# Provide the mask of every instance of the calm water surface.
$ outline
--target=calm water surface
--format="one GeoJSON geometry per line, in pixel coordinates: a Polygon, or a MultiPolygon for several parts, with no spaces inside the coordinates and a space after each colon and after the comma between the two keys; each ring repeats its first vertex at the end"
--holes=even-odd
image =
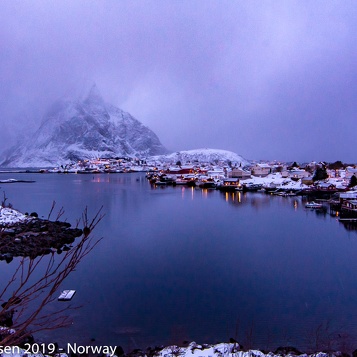
{"type": "MultiPolygon", "coordinates": [[[[35,183],[4,184],[0,185],[14,207],[24,212],[36,211],[41,216],[47,217],[53,200],[66,211],[63,218],[74,224],[86,205],[92,215],[102,204],[106,215],[95,231],[95,235],[105,238],[66,281],[63,287],[78,290],[73,302],[84,306],[79,310],[72,312],[73,326],[53,333],[42,333],[40,337],[51,341],[87,343],[94,337],[97,344],[122,345],[125,349],[194,340],[200,343],[213,343],[234,337],[240,342],[262,348],[273,348],[283,344],[306,348],[312,344],[311,337],[321,323],[330,323],[329,332],[348,333],[352,340],[357,334],[357,238],[356,231],[348,231],[334,217],[305,209],[301,198],[283,198],[258,193],[246,194],[225,194],[218,191],[178,187],[155,188],[150,186],[143,174],[80,175],[36,174],[0,174],[0,178],[34,179],[35,183]]],[[[0,266],[4,282],[11,266],[1,262],[0,266]]]]}

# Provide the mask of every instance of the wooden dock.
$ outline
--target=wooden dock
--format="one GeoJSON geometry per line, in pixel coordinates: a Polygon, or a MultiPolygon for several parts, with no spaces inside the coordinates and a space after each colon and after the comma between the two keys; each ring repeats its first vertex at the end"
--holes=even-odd
{"type": "Polygon", "coordinates": [[[357,222],[357,218],[339,218],[339,221],[346,222],[357,222]]]}

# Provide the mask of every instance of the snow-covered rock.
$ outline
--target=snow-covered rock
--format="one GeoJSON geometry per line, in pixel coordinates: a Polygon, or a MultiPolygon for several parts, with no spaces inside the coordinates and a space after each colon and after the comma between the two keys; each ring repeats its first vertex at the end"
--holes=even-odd
{"type": "Polygon", "coordinates": [[[78,160],[102,157],[131,156],[147,156],[167,153],[156,134],[129,114],[110,104],[105,103],[97,88],[95,83],[86,95],[82,95],[76,99],[62,99],[55,102],[44,117],[42,123],[37,131],[25,141],[16,145],[4,153],[4,158],[0,162],[0,166],[15,167],[46,167],[78,160]]]}
{"type": "MultiPolygon", "coordinates": [[[[156,353],[156,356],[161,357],[209,357],[279,357],[283,356],[290,357],[296,357],[297,354],[293,353],[282,354],[274,353],[265,353],[259,350],[255,350],[241,351],[238,343],[221,343],[214,345],[199,345],[193,342],[187,347],[169,346],[156,353]]],[[[341,355],[341,352],[336,352],[328,353],[319,352],[315,353],[309,354],[302,353],[297,355],[302,357],[336,357],[341,355]]]]}
{"type": "Polygon", "coordinates": [[[32,217],[27,216],[16,210],[8,207],[2,207],[0,204],[0,226],[10,226],[13,224],[20,222],[24,222],[32,219],[32,217]]]}

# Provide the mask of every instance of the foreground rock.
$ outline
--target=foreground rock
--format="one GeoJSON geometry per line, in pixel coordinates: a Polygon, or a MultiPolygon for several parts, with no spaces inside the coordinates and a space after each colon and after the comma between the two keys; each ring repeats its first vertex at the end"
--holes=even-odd
{"type": "Polygon", "coordinates": [[[149,348],[145,351],[139,350],[135,350],[125,355],[127,357],[295,357],[299,356],[302,357],[346,357],[350,355],[337,351],[308,353],[303,353],[292,347],[280,347],[276,352],[265,352],[258,350],[248,349],[250,350],[244,350],[242,346],[237,343],[219,343],[214,345],[208,344],[202,344],[202,345],[192,342],[186,347],[180,347],[175,345],[164,347],[149,348]]]}
{"type": "MultiPolygon", "coordinates": [[[[20,222],[27,222],[35,218],[31,215],[24,214],[16,210],[11,207],[4,207],[0,205],[0,229],[3,227],[8,227],[20,222]]],[[[37,213],[33,213],[34,216],[38,217],[37,213]]]]}
{"type": "Polygon", "coordinates": [[[0,229],[0,260],[11,261],[13,257],[20,256],[34,258],[41,255],[56,252],[60,254],[64,250],[69,250],[69,246],[73,243],[76,237],[80,237],[83,233],[81,229],[71,227],[70,223],[56,221],[54,222],[37,218],[33,218],[26,221],[13,223],[11,226],[8,225],[0,229]]]}

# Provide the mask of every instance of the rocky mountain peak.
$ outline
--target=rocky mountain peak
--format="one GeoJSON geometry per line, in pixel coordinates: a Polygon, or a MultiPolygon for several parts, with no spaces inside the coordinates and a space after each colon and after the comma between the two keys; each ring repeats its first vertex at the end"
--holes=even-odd
{"type": "Polygon", "coordinates": [[[118,108],[105,102],[96,84],[92,84],[89,89],[73,100],[67,98],[55,102],[46,113],[39,128],[29,139],[19,143],[4,153],[3,158],[0,162],[0,166],[15,167],[34,167],[55,166],[69,161],[99,157],[110,157],[127,156],[144,157],[167,153],[167,152],[154,132],[129,114],[118,108]]]}
{"type": "Polygon", "coordinates": [[[88,105],[105,106],[105,103],[103,98],[96,84],[94,83],[91,87],[88,93],[84,99],[83,102],[88,105]]]}

